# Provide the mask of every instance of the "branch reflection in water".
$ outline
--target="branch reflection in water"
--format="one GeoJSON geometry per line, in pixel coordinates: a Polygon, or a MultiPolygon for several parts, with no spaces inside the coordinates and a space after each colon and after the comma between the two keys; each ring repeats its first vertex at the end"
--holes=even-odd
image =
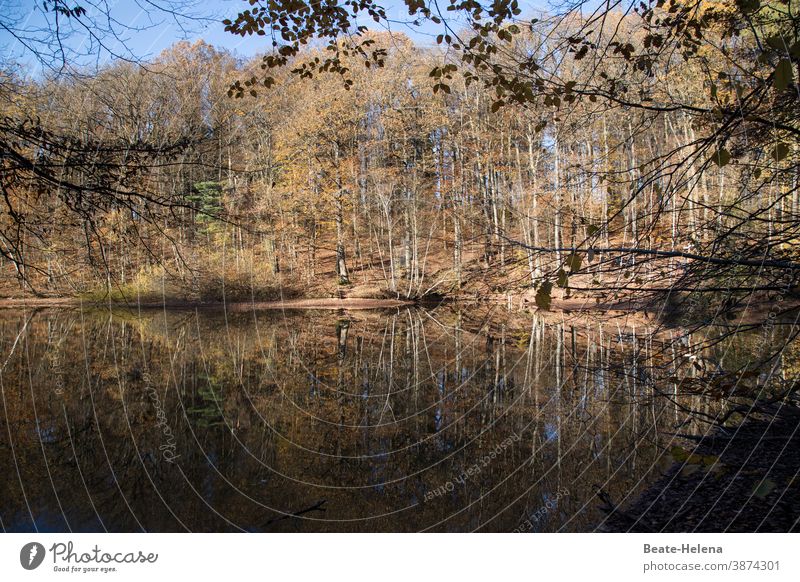
{"type": "Polygon", "coordinates": [[[689,409],[709,410],[715,405],[697,396],[678,395],[674,380],[690,347],[671,332],[581,320],[554,323],[533,315],[509,317],[442,306],[434,310],[276,312],[52,310],[0,313],[2,352],[7,355],[24,325],[22,349],[15,349],[2,372],[3,408],[0,447],[0,518],[8,531],[473,531],[591,531],[603,517],[596,495],[598,487],[622,503],[656,480],[670,460],[665,451],[671,432],[691,430],[689,409]]]}

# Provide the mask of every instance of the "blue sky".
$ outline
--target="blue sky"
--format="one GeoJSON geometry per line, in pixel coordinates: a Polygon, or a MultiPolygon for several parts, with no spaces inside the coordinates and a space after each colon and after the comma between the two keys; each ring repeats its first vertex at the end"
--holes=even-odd
{"type": "MultiPolygon", "coordinates": [[[[242,0],[178,0],[197,4],[189,13],[202,14],[206,19],[201,21],[183,21],[183,26],[167,13],[153,10],[151,4],[157,4],[162,0],[74,0],[74,4],[86,8],[92,17],[91,4],[108,5],[114,18],[118,21],[115,26],[124,42],[120,42],[106,35],[107,48],[118,55],[148,59],[178,41],[202,39],[209,43],[246,57],[269,49],[269,41],[264,37],[253,36],[244,38],[225,32],[220,21],[224,18],[232,18],[240,11],[249,7],[248,3],[242,0]]],[[[0,0],[0,24],[9,24],[35,38],[34,29],[41,28],[52,15],[43,12],[41,0],[0,0]]],[[[10,58],[21,62],[28,73],[34,75],[41,70],[41,66],[20,41],[0,26],[0,49],[5,60],[10,58]]],[[[421,44],[433,43],[433,37],[441,31],[441,27],[427,22],[422,28],[416,30],[397,24],[392,25],[392,30],[405,32],[421,44]]],[[[90,35],[78,29],[65,42],[69,50],[77,50],[95,55],[99,51],[87,50],[90,35]]],[[[409,20],[407,9],[402,0],[386,0],[383,4],[392,20],[409,20]]],[[[521,0],[523,10],[544,4],[538,0],[521,0]]],[[[101,51],[99,62],[104,62],[111,58],[107,52],[101,51]]],[[[81,63],[87,66],[98,62],[97,57],[81,63]]],[[[376,24],[370,19],[366,24],[372,28],[376,24]]]]}

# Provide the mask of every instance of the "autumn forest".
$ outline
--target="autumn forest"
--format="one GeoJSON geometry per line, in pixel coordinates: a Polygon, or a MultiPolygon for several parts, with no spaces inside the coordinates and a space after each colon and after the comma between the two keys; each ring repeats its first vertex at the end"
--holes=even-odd
{"type": "MultiPolygon", "coordinates": [[[[156,481],[179,493],[171,465],[179,457],[199,476],[208,469],[195,445],[209,446],[234,477],[217,484],[230,501],[236,527],[270,531],[467,529],[561,531],[795,531],[800,523],[797,470],[798,413],[800,270],[800,8],[793,0],[656,0],[525,4],[512,0],[406,0],[389,3],[401,19],[376,0],[239,2],[226,15],[201,16],[192,0],[148,2],[144,10],[264,46],[248,55],[196,35],[185,35],[148,58],[117,49],[124,25],[103,2],[44,1],[40,28],[0,15],[3,38],[13,46],[0,65],[0,337],[4,351],[0,382],[22,388],[3,405],[9,435],[31,423],[32,397],[50,403],[53,434],[87,441],[132,415],[131,442],[151,451],[124,495],[156,481]],[[467,468],[489,442],[503,459],[444,505],[424,504],[467,468]],[[259,490],[279,513],[253,513],[236,487],[270,482],[262,463],[286,470],[288,487],[259,490]],[[51,376],[94,396],[108,416],[92,422],[82,400],[57,405],[46,383],[51,376]],[[722,499],[720,513],[702,518],[673,509],[678,500],[703,508],[722,499]],[[259,434],[264,418],[307,448],[259,434]],[[543,500],[557,496],[568,510],[539,522],[543,500]],[[486,508],[472,504],[493,492],[506,470],[514,476],[486,508]],[[430,481],[425,475],[445,451],[457,451],[430,481]],[[653,509],[648,501],[668,488],[668,508],[653,509]],[[299,519],[328,509],[331,522],[299,519]],[[239,432],[258,456],[242,454],[239,432]],[[172,456],[150,470],[166,446],[172,456]],[[749,476],[734,483],[734,466],[749,476]],[[398,464],[382,460],[399,450],[398,464]]],[[[149,515],[145,506],[128,514],[109,501],[120,531],[237,528],[187,500],[175,501],[176,514],[149,515]]],[[[15,481],[1,486],[13,506],[12,529],[28,531],[15,481]]],[[[74,482],[73,459],[53,436],[57,473],[74,482]]],[[[98,528],[84,502],[77,499],[84,531],[98,528]]],[[[18,448],[36,454],[34,434],[20,430],[18,448]]],[[[48,491],[35,504],[53,508],[48,491]]]]}
{"type": "MultiPolygon", "coordinates": [[[[733,6],[708,2],[703,41],[695,48],[678,33],[636,13],[609,12],[592,20],[575,14],[534,22],[499,41],[488,74],[475,64],[469,72],[443,38],[431,48],[398,33],[363,33],[369,56],[345,49],[336,57],[345,72],[320,72],[308,78],[284,65],[262,81],[267,57],[242,60],[202,42],[178,43],[145,65],[114,62],[89,75],[77,73],[31,80],[9,65],[2,74],[3,193],[2,253],[5,295],[73,296],[120,301],[171,299],[195,301],[264,300],[301,296],[394,297],[528,297],[546,309],[551,298],[599,297],[606,303],[672,290],[676,300],[687,290],[726,309],[754,291],[794,290],[797,270],[792,266],[798,227],[796,44],[780,36],[797,21],[781,15],[781,1],[760,29],[730,31],[733,6]],[[518,72],[536,60],[530,83],[520,88],[518,72]],[[748,108],[738,119],[727,111],[748,108]],[[759,52],[751,67],[740,64],[759,52]]],[[[303,47],[294,61],[318,63],[330,50],[303,47]]]]}

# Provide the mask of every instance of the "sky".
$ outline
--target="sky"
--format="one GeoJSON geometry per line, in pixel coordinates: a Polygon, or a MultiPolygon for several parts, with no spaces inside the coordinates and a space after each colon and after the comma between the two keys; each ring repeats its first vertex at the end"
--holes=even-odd
{"type": "MultiPolygon", "coordinates": [[[[103,39],[106,50],[98,50],[88,33],[78,27],[62,41],[73,62],[89,67],[108,62],[116,56],[148,60],[178,41],[202,39],[215,46],[227,49],[239,56],[248,57],[269,50],[270,44],[266,37],[251,36],[244,38],[225,32],[220,20],[232,17],[250,5],[244,0],[69,0],[70,6],[82,6],[89,12],[83,19],[93,20],[100,29],[110,28],[116,31],[119,40],[106,32],[103,39]],[[186,14],[201,14],[204,19],[194,20],[176,18],[167,12],[154,9],[152,5],[168,6],[187,2],[186,14]],[[109,22],[102,11],[92,6],[108,6],[115,21],[109,22]]],[[[43,46],[42,39],[53,36],[46,33],[48,20],[52,23],[53,13],[42,8],[43,0],[0,0],[0,53],[5,61],[16,61],[29,75],[35,76],[49,66],[35,57],[31,47],[43,46]]],[[[428,22],[419,29],[392,23],[392,30],[406,33],[419,44],[432,44],[436,35],[441,32],[441,26],[428,22]]],[[[386,0],[382,3],[391,20],[408,21],[409,15],[403,0],[386,0]]],[[[523,8],[541,4],[540,0],[521,0],[520,4],[523,8]]],[[[57,45],[51,44],[45,52],[51,56],[59,51],[57,45]]],[[[373,28],[377,25],[370,19],[363,23],[373,28]]],[[[61,59],[55,58],[52,62],[59,63],[61,59]]],[[[61,29],[66,29],[62,18],[61,29]]]]}
{"type": "MultiPolygon", "coordinates": [[[[217,47],[226,49],[241,57],[248,57],[270,50],[269,41],[264,37],[251,36],[244,38],[225,32],[221,20],[225,18],[234,18],[237,13],[249,7],[247,0],[66,0],[69,6],[81,6],[89,12],[82,19],[93,21],[97,29],[114,28],[120,40],[107,32],[102,36],[106,50],[99,50],[85,30],[77,27],[62,42],[73,64],[77,61],[84,68],[106,63],[116,57],[147,60],[180,40],[203,40],[217,47]],[[201,19],[181,19],[153,6],[168,7],[186,5],[176,11],[194,15],[202,15],[201,19]],[[115,21],[110,22],[104,17],[107,8],[115,21]]],[[[0,0],[0,53],[3,62],[16,61],[27,74],[35,76],[48,68],[47,59],[36,58],[32,49],[46,47],[43,51],[51,56],[59,51],[55,43],[47,46],[41,40],[53,36],[47,32],[52,29],[53,13],[42,8],[49,0],[0,0]]],[[[433,44],[435,36],[442,31],[441,26],[428,22],[417,28],[396,23],[391,24],[393,31],[406,33],[418,44],[433,44]]],[[[404,0],[382,0],[390,20],[407,22],[410,18],[404,0]]],[[[519,0],[524,15],[547,6],[548,0],[519,0]]],[[[363,23],[373,29],[377,26],[368,16],[363,23]]],[[[61,62],[60,58],[50,58],[50,67],[61,62]]],[[[70,22],[62,19],[61,30],[68,29],[70,22]]],[[[439,0],[441,8],[448,4],[447,0],[439,0]]],[[[569,3],[571,0],[553,0],[558,3],[569,3]]]]}

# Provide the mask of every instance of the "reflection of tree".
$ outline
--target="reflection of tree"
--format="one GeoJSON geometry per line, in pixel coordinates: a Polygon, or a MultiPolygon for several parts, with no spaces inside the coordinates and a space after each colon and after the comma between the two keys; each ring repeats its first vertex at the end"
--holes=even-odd
{"type": "MultiPolygon", "coordinates": [[[[584,530],[598,517],[592,486],[601,485],[617,501],[651,480],[659,471],[660,439],[689,418],[684,409],[714,411],[710,399],[678,389],[661,398],[652,388],[659,376],[681,374],[683,362],[669,337],[660,346],[657,336],[595,325],[549,324],[540,319],[480,322],[462,312],[440,309],[430,313],[408,310],[393,314],[357,314],[331,325],[329,314],[256,315],[229,313],[226,321],[221,314],[69,312],[35,314],[2,374],[4,418],[0,433],[12,436],[0,449],[3,466],[20,468],[0,479],[1,516],[6,529],[52,528],[66,530],[65,517],[72,529],[177,530],[261,529],[359,530],[474,529],[512,530],[562,489],[570,492],[537,528],[584,530]],[[179,459],[174,465],[163,461],[159,449],[163,442],[143,377],[145,368],[174,431],[179,459]],[[481,469],[438,499],[421,504],[426,492],[451,481],[476,464],[481,469]],[[53,349],[60,349],[64,393],[55,394],[50,360],[53,349]],[[327,511],[276,521],[280,511],[300,511],[324,500],[327,511]],[[512,436],[519,438],[483,466],[481,460],[512,436]],[[392,517],[367,519],[406,507],[392,517]],[[362,519],[349,522],[313,520],[362,519]]],[[[26,318],[6,315],[0,322],[2,349],[8,353],[26,318]]],[[[797,355],[788,354],[780,362],[789,374],[796,369],[797,355]]],[[[761,338],[739,350],[760,348],[761,338]]]]}

